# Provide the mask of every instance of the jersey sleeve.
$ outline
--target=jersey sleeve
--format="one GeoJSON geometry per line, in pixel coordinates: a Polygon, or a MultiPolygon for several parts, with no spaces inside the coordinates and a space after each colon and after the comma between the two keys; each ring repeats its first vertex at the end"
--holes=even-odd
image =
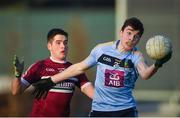
{"type": "Polygon", "coordinates": [[[85,59],[85,63],[90,66],[92,66],[96,64],[97,62],[97,61],[98,47],[96,46],[91,52],[89,56],[85,59]]]}
{"type": "Polygon", "coordinates": [[[34,63],[36,64],[32,64],[26,71],[23,75],[21,79],[21,82],[27,86],[28,86],[33,83],[38,82],[36,81],[40,80],[40,78],[39,74],[38,74],[40,70],[39,65],[38,63],[34,63]]]}

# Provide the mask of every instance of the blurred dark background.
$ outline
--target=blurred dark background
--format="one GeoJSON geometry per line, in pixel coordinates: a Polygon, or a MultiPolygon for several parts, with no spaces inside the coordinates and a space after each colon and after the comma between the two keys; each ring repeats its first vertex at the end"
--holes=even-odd
{"type": "MultiPolygon", "coordinates": [[[[65,29],[70,34],[68,60],[74,63],[79,62],[89,55],[91,49],[99,43],[118,39],[118,33],[125,19],[129,17],[136,16],[144,23],[145,31],[140,43],[138,45],[139,48],[143,53],[148,63],[151,64],[155,61],[147,57],[145,50],[146,41],[153,35],[158,34],[166,35],[171,39],[173,46],[173,58],[166,64],[158,72],[151,80],[145,81],[140,78],[137,82],[134,92],[135,98],[137,99],[138,109],[140,113],[140,116],[145,116],[154,117],[158,116],[165,117],[171,116],[172,117],[180,116],[180,98],[179,75],[180,71],[178,66],[180,65],[179,59],[180,57],[179,53],[180,49],[179,45],[180,31],[180,0],[153,0],[149,1],[139,0],[0,0],[0,56],[1,54],[0,63],[0,116],[26,116],[30,112],[33,97],[30,92],[32,90],[28,90],[21,96],[12,96],[10,92],[10,82],[13,76],[13,70],[12,63],[14,54],[25,58],[25,69],[27,69],[30,65],[36,61],[49,57],[49,53],[46,47],[46,35],[49,30],[56,27],[65,29]]],[[[72,101],[71,116],[87,116],[91,108],[91,100],[81,93],[79,89],[77,88],[72,101]]],[[[94,82],[96,68],[94,68],[86,72],[91,82],[94,82]]]]}

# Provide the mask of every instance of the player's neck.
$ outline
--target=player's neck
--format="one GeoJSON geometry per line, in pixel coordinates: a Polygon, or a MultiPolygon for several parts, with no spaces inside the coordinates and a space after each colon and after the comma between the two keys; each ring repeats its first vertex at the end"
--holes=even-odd
{"type": "Polygon", "coordinates": [[[61,61],[61,59],[57,59],[51,56],[50,58],[53,62],[60,63],[66,63],[67,62],[66,59],[62,59],[61,61]]]}
{"type": "Polygon", "coordinates": [[[121,42],[120,42],[117,48],[119,52],[123,53],[127,53],[131,50],[126,50],[121,44],[121,42]]]}

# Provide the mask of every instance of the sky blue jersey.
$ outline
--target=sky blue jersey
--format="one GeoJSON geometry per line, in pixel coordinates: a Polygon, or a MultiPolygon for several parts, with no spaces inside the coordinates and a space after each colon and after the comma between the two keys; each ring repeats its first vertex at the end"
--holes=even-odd
{"type": "Polygon", "coordinates": [[[121,110],[133,107],[137,106],[136,105],[135,101],[132,95],[132,91],[134,87],[136,81],[138,77],[138,72],[136,68],[136,66],[141,60],[142,56],[140,56],[139,53],[135,53],[138,51],[135,47],[132,51],[126,52],[127,53],[118,51],[117,47],[121,40],[117,40],[119,41],[104,43],[105,44],[100,44],[93,49],[88,57],[85,61],[89,66],[92,66],[97,65],[97,70],[95,84],[95,92],[92,104],[92,110],[101,111],[114,111],[121,110]]]}

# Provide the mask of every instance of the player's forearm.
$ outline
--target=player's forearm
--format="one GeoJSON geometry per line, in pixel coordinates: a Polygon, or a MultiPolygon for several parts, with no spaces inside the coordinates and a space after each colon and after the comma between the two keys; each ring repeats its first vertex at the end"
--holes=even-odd
{"type": "Polygon", "coordinates": [[[16,95],[21,94],[21,86],[20,79],[16,78],[12,80],[11,87],[11,91],[13,95],[16,95]]]}
{"type": "Polygon", "coordinates": [[[81,89],[82,92],[90,98],[93,99],[94,95],[94,88],[92,84],[91,83],[89,84],[85,87],[81,89]]]}
{"type": "Polygon", "coordinates": [[[71,66],[62,72],[55,75],[51,77],[53,82],[56,83],[57,83],[64,80],[68,79],[68,78],[76,76],[81,74],[85,72],[84,71],[81,67],[79,63],[75,64],[71,66]]]}
{"type": "Polygon", "coordinates": [[[143,71],[141,75],[142,79],[147,80],[151,78],[151,76],[152,76],[157,72],[158,68],[155,68],[154,64],[148,67],[143,71]]]}

